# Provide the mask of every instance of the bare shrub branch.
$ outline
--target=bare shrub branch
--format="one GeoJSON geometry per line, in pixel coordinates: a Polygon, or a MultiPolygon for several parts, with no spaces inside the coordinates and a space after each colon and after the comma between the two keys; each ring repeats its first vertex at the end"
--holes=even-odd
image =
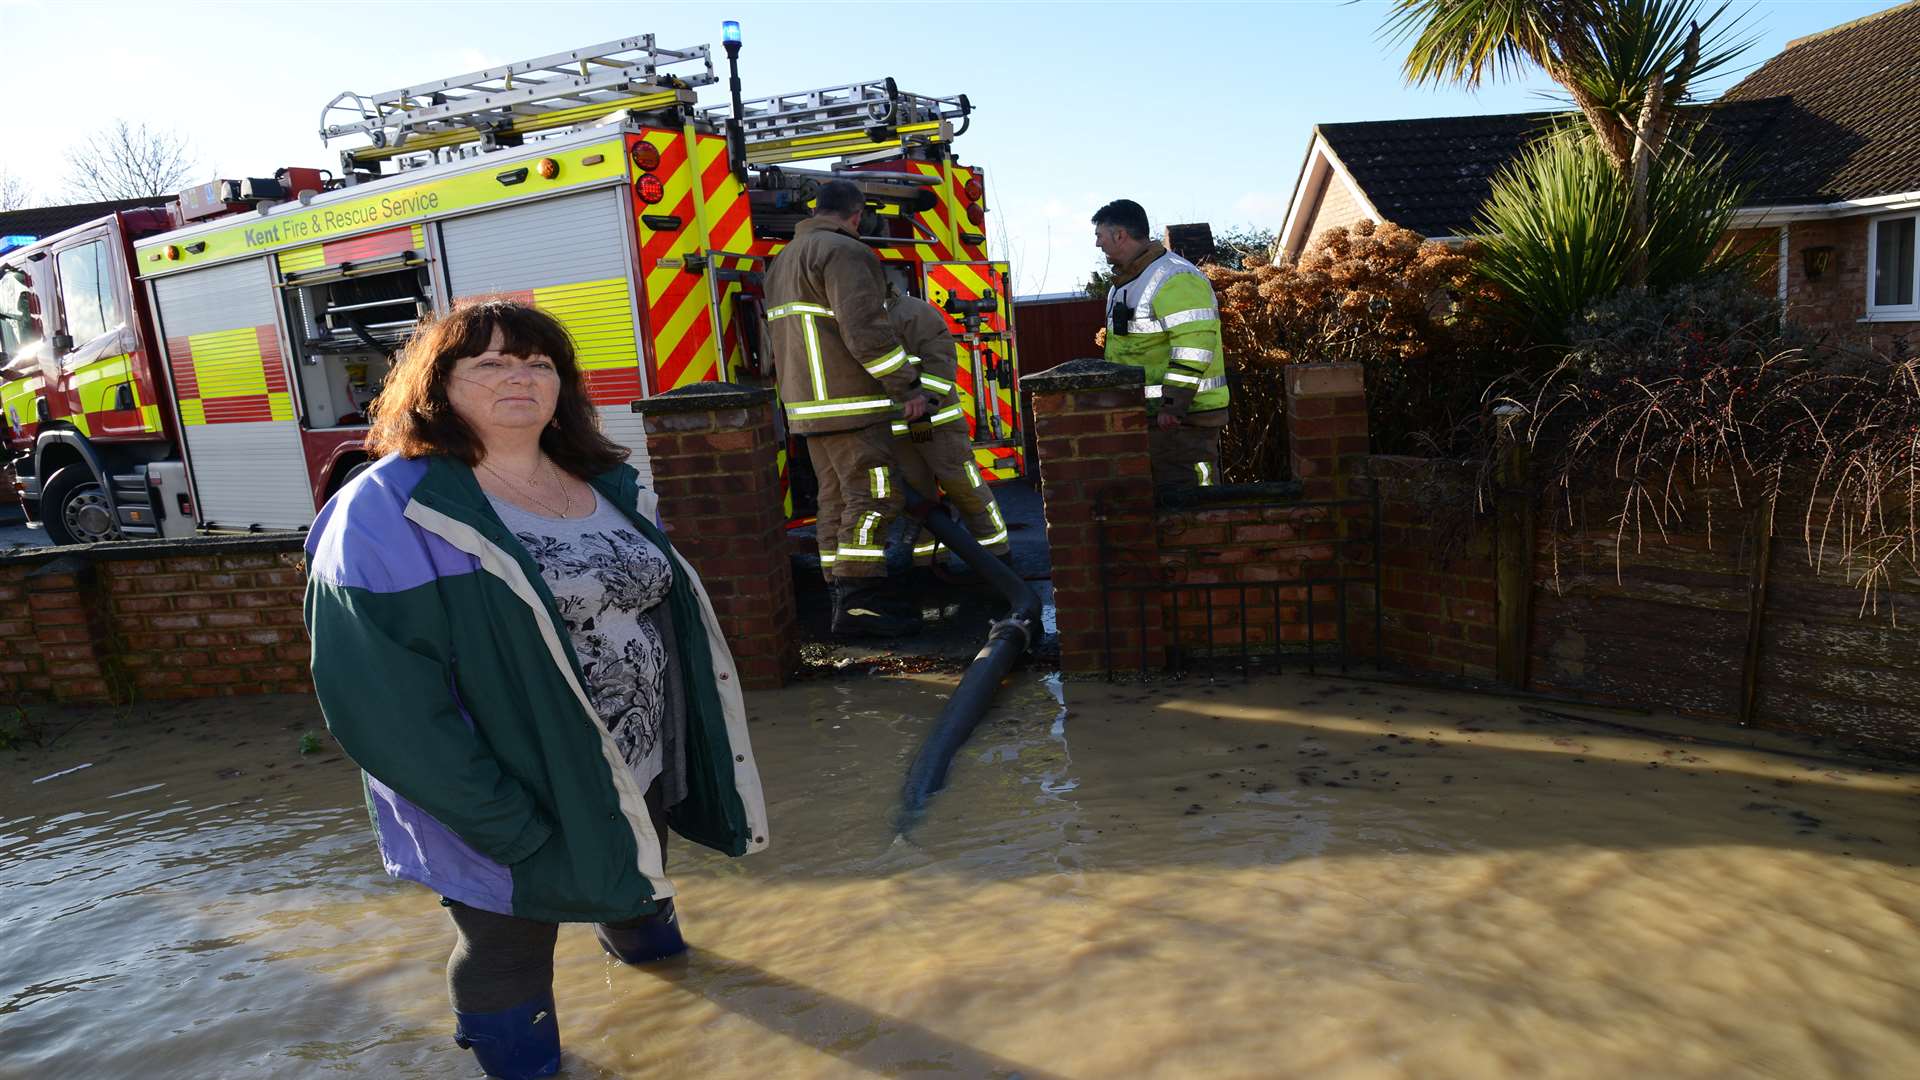
{"type": "Polygon", "coordinates": [[[195,156],[186,139],[174,131],[153,129],[144,123],[133,124],[123,119],[93,133],[67,153],[75,193],[87,201],[122,200],[175,194],[197,166],[195,156]]]}

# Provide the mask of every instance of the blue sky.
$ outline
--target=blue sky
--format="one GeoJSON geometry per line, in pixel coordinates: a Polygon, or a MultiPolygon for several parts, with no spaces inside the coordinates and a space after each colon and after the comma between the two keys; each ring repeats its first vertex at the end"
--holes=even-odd
{"type": "MultiPolygon", "coordinates": [[[[1071,290],[1099,263],[1086,219],[1097,205],[1123,195],[1144,203],[1157,225],[1174,220],[1277,228],[1315,123],[1536,109],[1555,103],[1544,78],[1468,92],[1408,89],[1399,75],[1400,50],[1380,35],[1386,0],[1243,3],[571,3],[558,0],[446,3],[90,3],[83,0],[0,0],[0,39],[11,94],[0,119],[0,165],[52,202],[63,182],[63,151],[86,132],[122,117],[177,129],[193,142],[204,177],[262,175],[288,163],[334,167],[338,156],[316,136],[321,106],[341,90],[378,91],[619,37],[652,32],[663,45],[713,44],[719,64],[719,23],[729,17],[743,23],[742,75],[748,97],[893,75],[903,88],[942,95],[966,92],[977,107],[974,127],[957,145],[963,159],[987,167],[996,246],[1014,261],[1020,293],[1071,290]]],[[[1745,18],[1756,44],[1743,60],[1748,68],[1778,51],[1787,41],[1894,5],[1891,0],[1759,0],[1745,18]]],[[[723,100],[724,80],[702,91],[703,102],[723,100]]]]}

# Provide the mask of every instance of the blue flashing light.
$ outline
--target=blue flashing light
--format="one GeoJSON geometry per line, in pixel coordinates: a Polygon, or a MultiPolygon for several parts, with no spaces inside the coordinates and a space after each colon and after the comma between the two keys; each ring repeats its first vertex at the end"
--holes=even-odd
{"type": "Polygon", "coordinates": [[[723,22],[723,42],[741,43],[741,33],[739,21],[728,20],[723,22]]]}
{"type": "Polygon", "coordinates": [[[0,254],[30,245],[40,240],[38,236],[19,234],[12,234],[0,236],[0,254]]]}

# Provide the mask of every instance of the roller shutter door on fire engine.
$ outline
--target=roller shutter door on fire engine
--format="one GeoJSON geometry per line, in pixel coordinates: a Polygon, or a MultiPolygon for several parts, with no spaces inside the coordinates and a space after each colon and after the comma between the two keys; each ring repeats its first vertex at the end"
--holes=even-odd
{"type": "Polygon", "coordinates": [[[627,238],[634,226],[623,212],[623,191],[602,190],[503,208],[449,220],[442,225],[441,238],[449,290],[455,300],[499,294],[533,304],[562,322],[573,338],[588,391],[600,413],[604,433],[634,453],[630,461],[646,484],[652,484],[641,417],[631,412],[630,402],[644,395],[627,238]]]}
{"type": "Polygon", "coordinates": [[[201,520],[208,526],[231,529],[305,527],[313,521],[315,509],[289,386],[275,308],[275,291],[265,259],[254,259],[166,277],[155,283],[156,310],[201,520]]]}

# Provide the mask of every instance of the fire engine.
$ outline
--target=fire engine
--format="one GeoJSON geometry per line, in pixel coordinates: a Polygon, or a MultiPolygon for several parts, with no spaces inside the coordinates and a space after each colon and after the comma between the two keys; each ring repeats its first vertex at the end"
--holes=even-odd
{"type": "Polygon", "coordinates": [[[49,508],[45,523],[55,543],[81,542],[155,532],[146,492],[145,465],[172,457],[177,441],[145,293],[138,289],[132,271],[134,241],[169,230],[175,224],[167,209],[145,208],[116,212],[44,239],[29,239],[0,253],[0,428],[15,460],[16,481],[31,513],[49,508]]]}
{"type": "MultiPolygon", "coordinates": [[[[322,140],[349,139],[337,177],[303,169],[183,194],[177,229],[127,232],[133,286],[120,311],[150,315],[150,348],[125,352],[136,414],[163,434],[153,453],[110,465],[95,446],[85,474],[47,451],[69,439],[84,451],[97,428],[84,407],[14,424],[26,495],[44,521],[72,521],[77,481],[91,482],[86,504],[114,533],[300,529],[365,459],[367,412],[397,351],[420,321],[466,297],[509,295],[543,308],[568,327],[603,428],[649,474],[638,399],[703,380],[771,384],[760,281],[824,180],[853,178],[870,199],[862,231],[896,279],[948,312],[958,343],[962,387],[983,479],[1002,480],[1022,472],[1007,264],[988,256],[984,175],[952,153],[974,110],[967,98],[912,94],[888,78],[744,101],[739,91],[737,27],[727,24],[731,101],[702,109],[694,91],[717,82],[709,47],[664,48],[647,34],[375,94],[341,93],[322,110],[322,140]]],[[[79,374],[80,342],[52,341],[41,367],[79,374]]],[[[49,394],[30,377],[4,384],[8,409],[49,394]]],[[[780,455],[796,464],[787,510],[806,512],[805,456],[780,455]]]]}

